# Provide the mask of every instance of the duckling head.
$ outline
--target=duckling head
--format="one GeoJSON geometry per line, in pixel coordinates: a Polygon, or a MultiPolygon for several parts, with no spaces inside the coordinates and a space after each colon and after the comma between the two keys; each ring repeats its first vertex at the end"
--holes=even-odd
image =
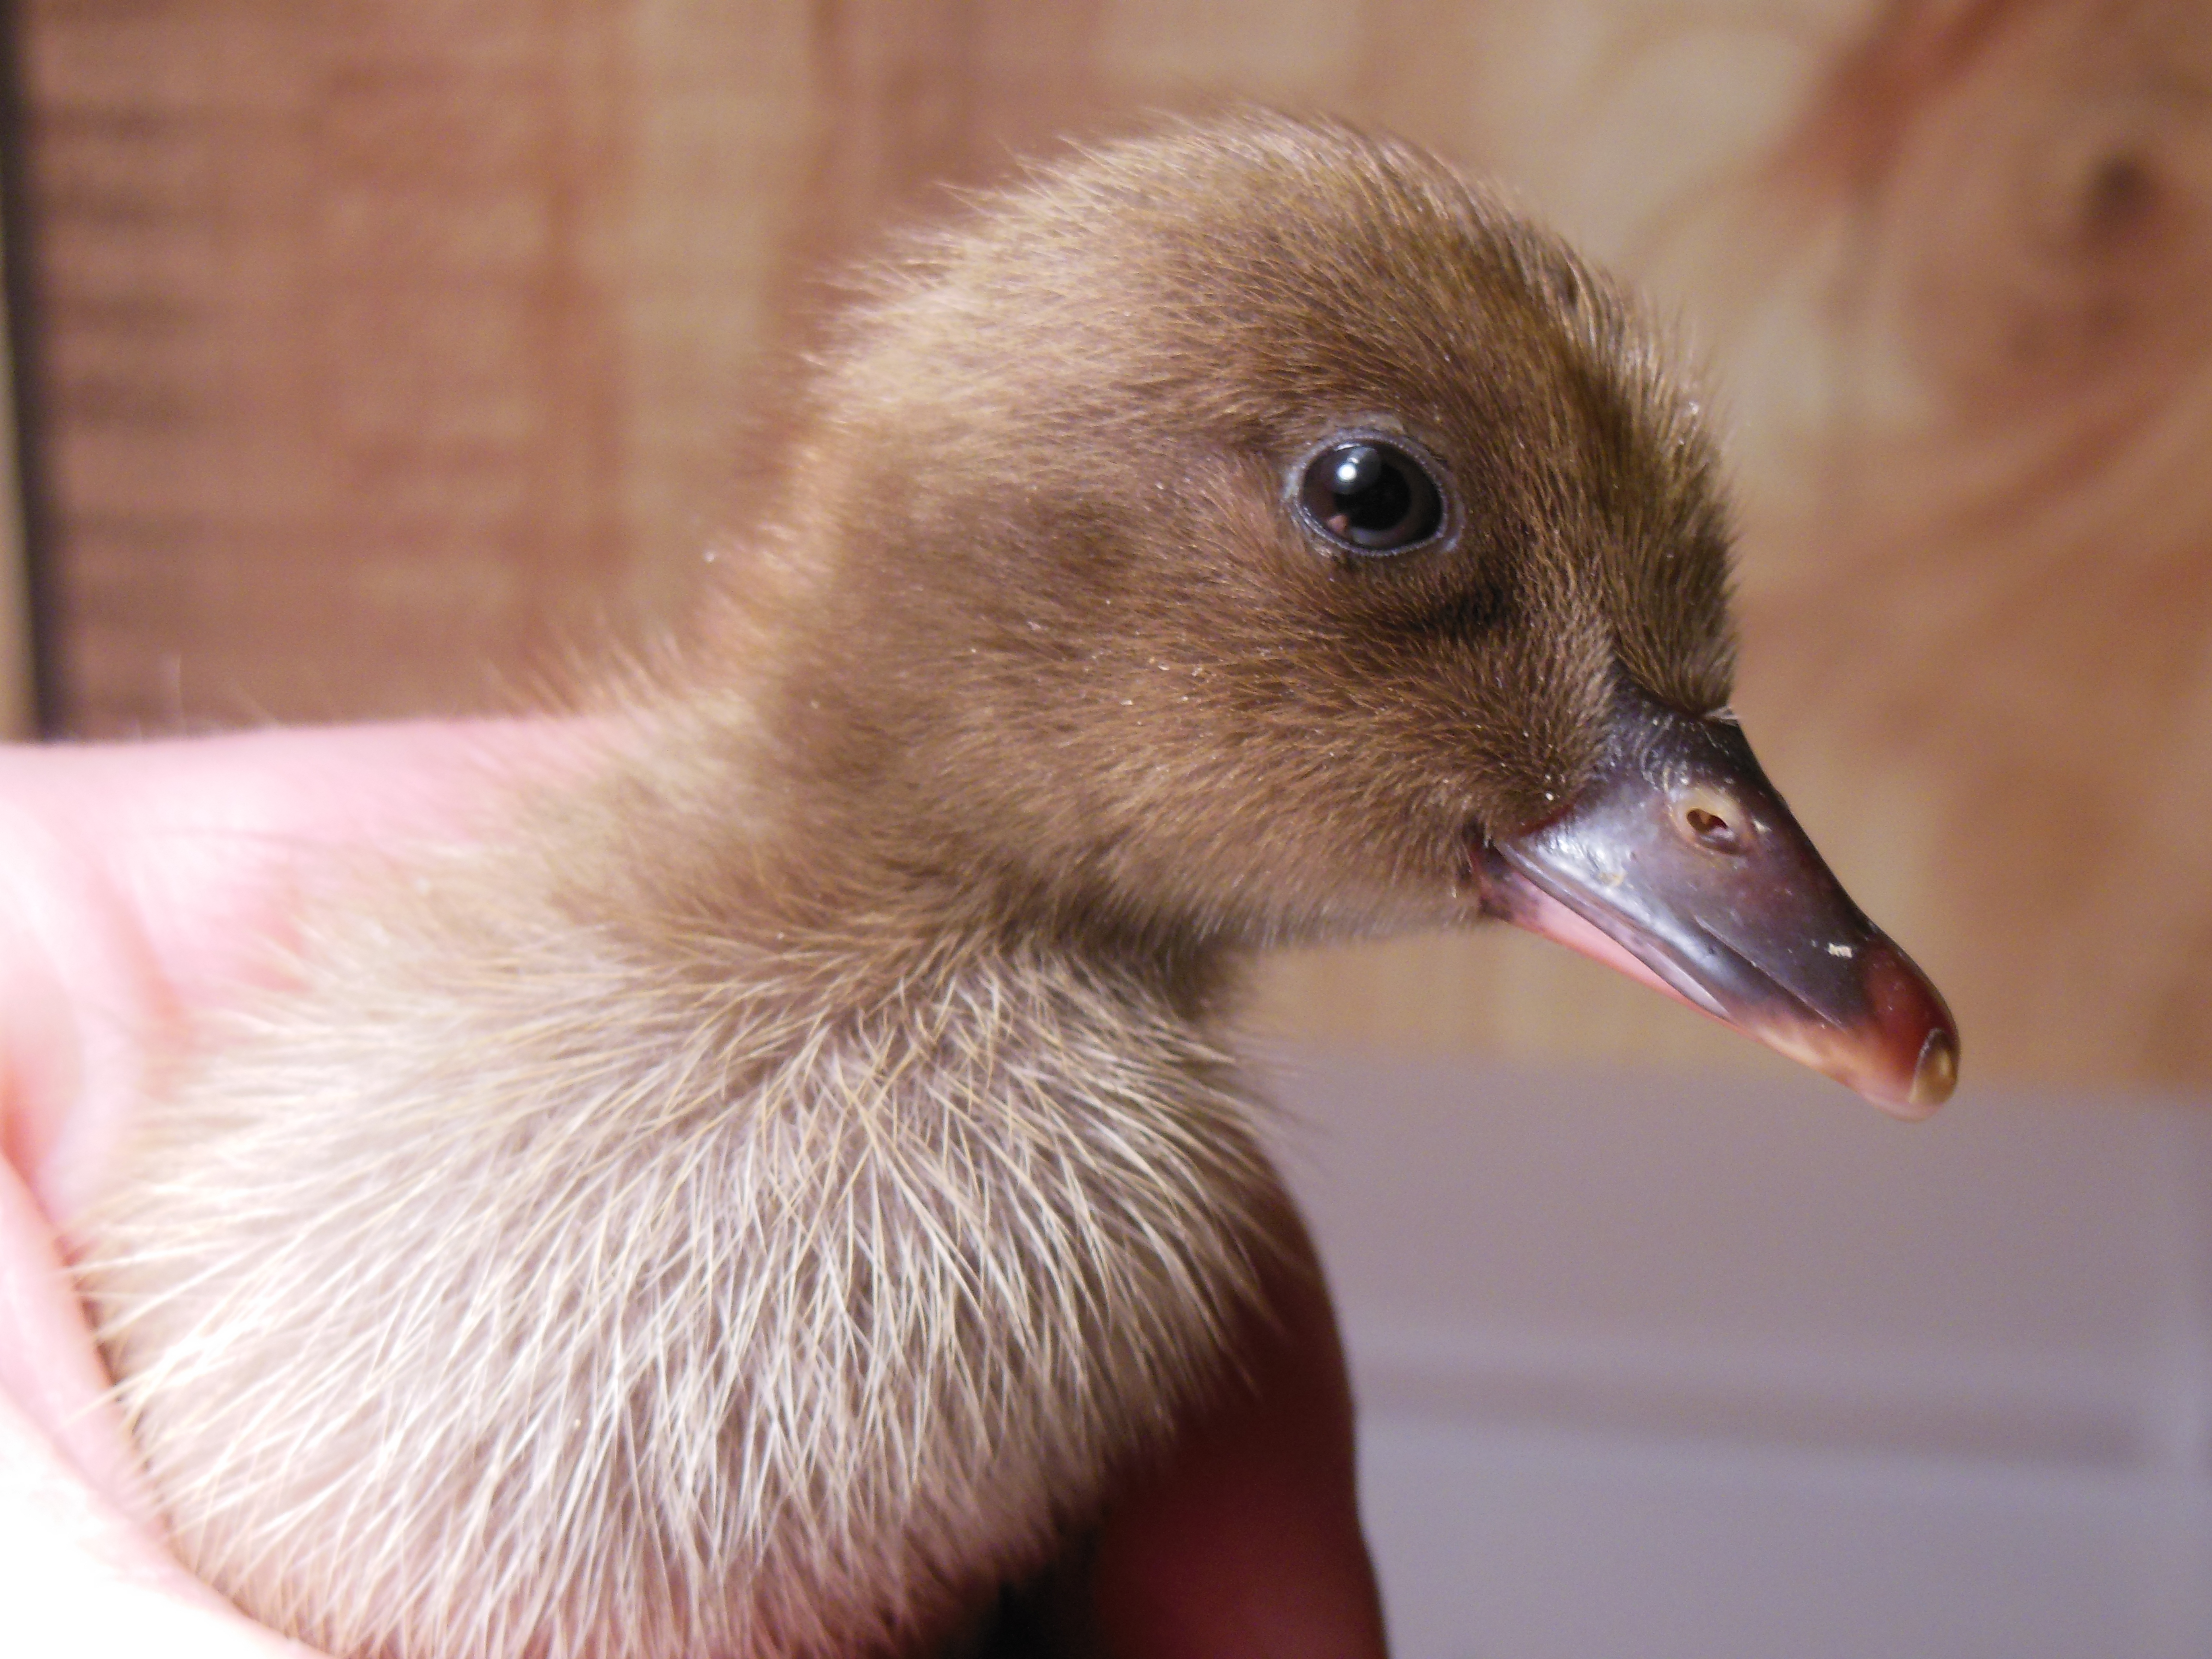
{"type": "Polygon", "coordinates": [[[1504,916],[1633,971],[1911,1116],[1940,1103],[1955,1075],[1956,1030],[1926,979],[1851,904],[1762,775],[1730,714],[1729,528],[1701,410],[1631,302],[1559,241],[1410,146],[1251,113],[1087,152],[983,202],[968,222],[905,245],[819,359],[766,544],[778,666],[762,699],[788,797],[839,821],[810,845],[866,843],[902,871],[1091,938],[1190,945],[1262,943],[1504,916]]]}

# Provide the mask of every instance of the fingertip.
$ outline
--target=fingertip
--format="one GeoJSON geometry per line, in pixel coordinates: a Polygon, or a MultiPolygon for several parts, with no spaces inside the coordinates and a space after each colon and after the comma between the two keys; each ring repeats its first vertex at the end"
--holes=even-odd
{"type": "Polygon", "coordinates": [[[141,1091],[148,1036],[172,1013],[164,979],[145,937],[98,854],[60,823],[11,801],[0,801],[0,1149],[49,1216],[64,1219],[81,1208],[117,1123],[141,1091]]]}
{"type": "Polygon", "coordinates": [[[46,1218],[13,1170],[0,1164],[0,1399],[12,1403],[27,1429],[43,1436],[56,1455],[119,1516],[149,1534],[158,1534],[160,1523],[153,1494],[119,1416],[83,1313],[46,1218]]]}
{"type": "Polygon", "coordinates": [[[312,889],[368,852],[420,839],[465,839],[511,788],[580,767],[607,740],[605,722],[548,720],[416,722],[319,729],[276,729],[214,738],[109,744],[0,745],[0,1146],[52,1216],[66,1224],[85,1203],[121,1121],[141,1096],[150,1053],[169,1047],[198,1012],[231,1004],[273,975],[312,889]]]}
{"type": "Polygon", "coordinates": [[[1358,1516],[1352,1405],[1332,1310],[1301,1235],[1300,1255],[1270,1284],[1269,1316],[1252,1321],[1240,1350],[1241,1376],[1178,1437],[1168,1457],[1111,1506],[1099,1537],[1093,1573],[1097,1618],[1109,1653],[1158,1659],[1381,1659],[1386,1646],[1379,1593],[1358,1516]]]}

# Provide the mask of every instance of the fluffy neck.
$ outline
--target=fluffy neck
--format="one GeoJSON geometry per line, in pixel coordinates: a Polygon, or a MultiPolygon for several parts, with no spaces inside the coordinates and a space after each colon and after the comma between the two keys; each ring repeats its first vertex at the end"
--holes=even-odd
{"type": "Polygon", "coordinates": [[[618,736],[598,781],[527,805],[520,837],[419,871],[373,918],[337,921],[310,941],[306,981],[164,1103],[139,1144],[131,1207],[107,1219],[88,1272],[111,1354],[185,1559],[252,1613],[334,1651],[640,1659],[649,1652],[850,1651],[928,1626],[980,1583],[1035,1565],[1056,1533],[1217,1369],[1225,1326],[1248,1302],[1280,1201],[1232,1064],[1205,1036],[1218,955],[1146,950],[1097,930],[1012,919],[1005,896],[872,854],[896,836],[807,845],[775,782],[734,785],[727,758],[676,720],[618,736]],[[405,1461],[363,1459],[363,1442],[406,1446],[405,1461]]]}
{"type": "Polygon", "coordinates": [[[920,779],[904,757],[865,754],[871,739],[793,716],[788,694],[769,720],[750,699],[691,699],[653,707],[629,723],[592,787],[540,803],[527,814],[549,850],[542,868],[552,901],[592,931],[647,956],[677,954],[730,983],[758,981],[825,1012],[849,1009],[991,963],[1059,963],[1100,983],[1113,982],[1194,1027],[1211,1026],[1231,994],[1245,953],[1239,929],[1166,903],[1133,902],[1072,859],[1047,867],[1007,853],[932,795],[942,781],[920,779]]]}

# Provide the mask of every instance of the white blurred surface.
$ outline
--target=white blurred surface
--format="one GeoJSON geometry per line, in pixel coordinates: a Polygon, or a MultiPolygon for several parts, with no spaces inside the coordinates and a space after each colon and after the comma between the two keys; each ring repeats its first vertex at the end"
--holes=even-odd
{"type": "Polygon", "coordinates": [[[2212,1655],[2212,1104],[2060,1099],[1967,1091],[1927,1125],[1900,1127],[1817,1078],[1692,1079],[1594,1073],[1579,1076],[1303,1056],[1278,1068],[1288,1169],[1310,1212],[1341,1304],[1361,1401],[1366,1511],[1401,1659],[2204,1659],[2212,1655]]]}

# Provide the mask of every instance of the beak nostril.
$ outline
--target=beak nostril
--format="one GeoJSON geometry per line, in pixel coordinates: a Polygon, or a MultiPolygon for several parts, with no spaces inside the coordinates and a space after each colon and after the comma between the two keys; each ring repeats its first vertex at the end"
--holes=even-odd
{"type": "Polygon", "coordinates": [[[1731,802],[1707,791],[1699,791],[1695,798],[1677,806],[1675,817],[1678,827],[1689,841],[1708,850],[1734,854],[1746,851],[1752,837],[1748,823],[1731,802]]]}

